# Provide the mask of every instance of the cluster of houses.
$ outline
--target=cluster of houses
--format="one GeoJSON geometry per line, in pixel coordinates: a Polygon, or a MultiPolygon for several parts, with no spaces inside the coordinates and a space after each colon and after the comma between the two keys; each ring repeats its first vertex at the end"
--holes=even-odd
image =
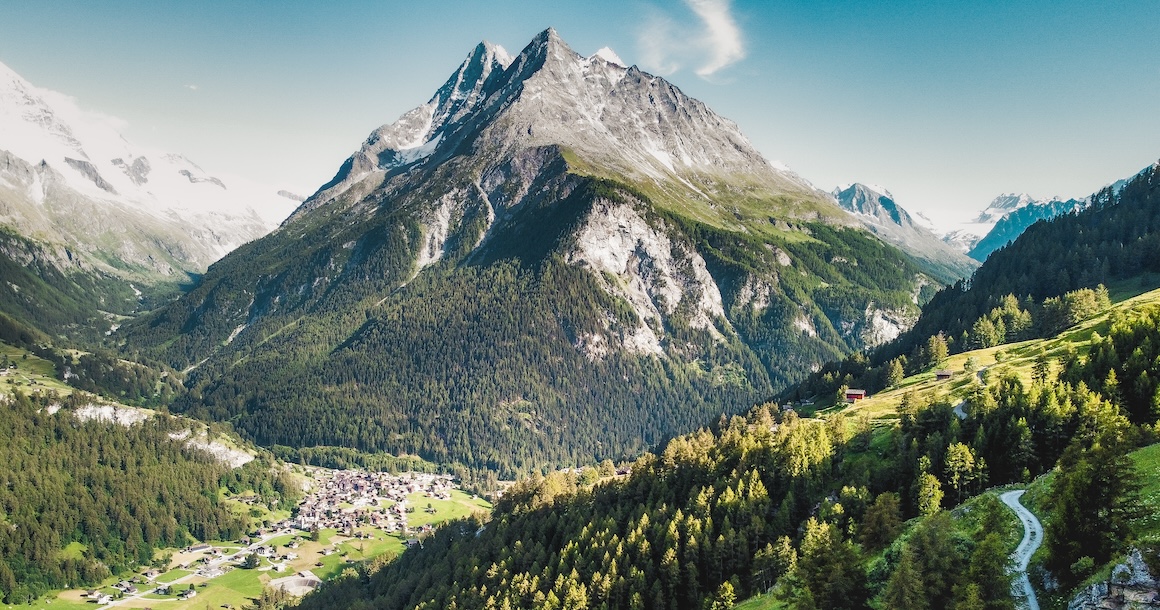
{"type": "MultiPolygon", "coordinates": [[[[406,526],[407,514],[416,509],[407,506],[409,497],[416,493],[431,499],[450,500],[454,486],[452,476],[414,473],[399,475],[371,472],[311,468],[310,473],[315,483],[313,490],[300,504],[294,517],[252,532],[250,536],[262,537],[323,529],[336,529],[353,538],[372,538],[369,533],[355,531],[361,526],[370,525],[389,533],[400,532],[408,533],[406,526]]],[[[281,552],[277,546],[260,544],[244,536],[239,542],[244,546],[239,550],[217,548],[207,544],[197,544],[182,549],[182,553],[203,555],[180,565],[182,569],[195,570],[195,575],[207,579],[217,578],[230,569],[229,562],[242,563],[251,553],[268,559],[274,571],[283,572],[288,563],[300,557],[294,551],[300,544],[298,539],[290,541],[281,552]]],[[[163,574],[160,570],[150,569],[138,577],[112,585],[121,595],[139,594],[138,584],[143,585],[163,574]]],[[[284,579],[284,589],[299,594],[321,582],[312,573],[302,572],[284,579]]],[[[161,595],[177,594],[182,601],[198,595],[195,587],[160,585],[155,592],[161,595]]],[[[102,606],[114,602],[114,594],[91,589],[82,596],[102,606]]],[[[432,531],[432,526],[424,524],[415,534],[432,531]]],[[[408,547],[418,543],[418,538],[411,537],[405,541],[408,547]]],[[[258,498],[245,496],[238,499],[249,504],[258,498]]],[[[337,552],[332,548],[323,548],[322,556],[337,552]]]]}
{"type": "MultiPolygon", "coordinates": [[[[116,590],[122,595],[134,595],[139,593],[138,584],[144,584],[145,581],[139,577],[135,577],[130,580],[122,580],[112,585],[111,588],[116,590]]],[[[106,605],[112,602],[114,599],[113,595],[99,590],[88,590],[81,596],[90,602],[100,605],[106,605]]]]}
{"type": "Polygon", "coordinates": [[[451,475],[419,474],[394,475],[387,473],[342,470],[338,471],[319,470],[314,472],[317,488],[299,505],[297,515],[290,524],[302,530],[333,528],[357,537],[356,527],[370,525],[389,533],[406,530],[407,497],[412,494],[421,493],[427,498],[449,500],[454,487],[451,475]]]}

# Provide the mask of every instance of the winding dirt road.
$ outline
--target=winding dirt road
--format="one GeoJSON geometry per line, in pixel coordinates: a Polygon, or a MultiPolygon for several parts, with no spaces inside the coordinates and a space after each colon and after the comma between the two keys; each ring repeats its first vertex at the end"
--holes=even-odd
{"type": "Polygon", "coordinates": [[[1000,497],[1001,501],[1016,513],[1023,525],[1025,535],[1012,556],[1016,577],[1012,589],[1013,595],[1021,607],[1031,610],[1039,610],[1039,605],[1026,571],[1031,557],[1040,546],[1043,539],[1043,528],[1039,519],[1020,503],[1020,499],[1026,490],[1015,490],[1004,493],[1000,497]]]}

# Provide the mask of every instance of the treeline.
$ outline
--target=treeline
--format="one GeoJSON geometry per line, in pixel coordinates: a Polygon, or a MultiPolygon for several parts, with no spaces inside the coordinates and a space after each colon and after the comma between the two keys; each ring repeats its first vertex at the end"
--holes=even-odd
{"type": "Polygon", "coordinates": [[[153,362],[148,365],[123,359],[111,350],[99,347],[90,352],[60,347],[51,338],[32,327],[0,312],[0,342],[29,351],[30,353],[53,363],[56,377],[67,384],[80,390],[114,399],[121,403],[153,407],[167,405],[185,390],[179,374],[163,364],[153,362]]]}
{"type": "Polygon", "coordinates": [[[978,319],[956,339],[940,333],[915,346],[908,355],[900,355],[873,365],[876,355],[856,352],[841,361],[830,363],[782,395],[783,400],[794,401],[816,397],[834,396],[840,401],[845,388],[856,387],[875,393],[897,385],[908,375],[914,375],[937,367],[950,354],[1036,338],[1050,337],[1107,309],[1111,304],[1107,289],[1101,284],[1094,289],[1081,289],[1035,302],[1029,297],[1021,301],[1012,294],[1002,298],[997,306],[978,319]]]}
{"type": "Polygon", "coordinates": [[[337,447],[325,446],[296,448],[280,445],[275,445],[269,448],[277,458],[287,463],[316,466],[333,469],[359,469],[392,473],[407,472],[438,472],[438,466],[415,457],[401,457],[380,453],[365,453],[346,447],[337,447]]]}
{"type": "Polygon", "coordinates": [[[189,449],[167,436],[181,429],[174,419],[160,415],[128,428],[99,421],[79,422],[71,410],[96,400],[78,391],[65,398],[50,394],[29,396],[18,392],[10,398],[0,397],[0,525],[0,594],[8,604],[25,603],[52,589],[93,585],[110,576],[153,561],[155,549],[184,546],[193,540],[234,539],[250,529],[247,516],[235,514],[219,501],[219,488],[257,491],[269,504],[294,503],[299,492],[284,475],[273,472],[270,459],[259,459],[233,471],[203,452],[189,449]],[[77,552],[63,552],[71,542],[82,545],[77,552]]]}
{"type": "Polygon", "coordinates": [[[122,359],[109,350],[99,349],[93,352],[75,354],[70,351],[50,348],[35,350],[37,354],[54,363],[57,374],[65,383],[80,390],[108,397],[123,403],[141,406],[155,406],[168,405],[175,398],[183,394],[185,389],[177,372],[163,365],[150,366],[122,359]]]}

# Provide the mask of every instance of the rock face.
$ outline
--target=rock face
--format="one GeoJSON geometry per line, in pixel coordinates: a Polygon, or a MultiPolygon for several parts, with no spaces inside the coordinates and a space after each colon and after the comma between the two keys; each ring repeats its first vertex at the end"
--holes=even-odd
{"type": "Polygon", "coordinates": [[[729,409],[744,409],[822,362],[888,337],[913,316],[915,287],[932,281],[903,253],[865,232],[826,195],[786,169],[766,161],[732,123],[661,78],[624,66],[610,51],[581,57],[548,29],[515,56],[481,42],[428,102],[375,131],[278,230],[220,260],[189,295],[127,331],[129,341],[190,372],[207,416],[230,418],[262,443],[349,445],[480,464],[498,460],[533,465],[644,448],[651,440],[729,409]],[[323,421],[357,421],[358,440],[323,421]],[[414,430],[434,430],[440,445],[414,430]],[[289,387],[306,388],[294,398],[283,393],[289,387]]]}
{"type": "Polygon", "coordinates": [[[871,232],[914,257],[933,275],[948,283],[970,275],[979,264],[938,237],[929,229],[916,222],[907,211],[896,203],[893,196],[883,187],[855,183],[836,188],[832,193],[837,203],[871,232]]]}
{"type": "Polygon", "coordinates": [[[1110,581],[1093,584],[1070,601],[1067,610],[1088,610],[1160,608],[1160,583],[1149,571],[1138,549],[1133,549],[1129,554],[1126,562],[1115,566],[1110,581]]]}

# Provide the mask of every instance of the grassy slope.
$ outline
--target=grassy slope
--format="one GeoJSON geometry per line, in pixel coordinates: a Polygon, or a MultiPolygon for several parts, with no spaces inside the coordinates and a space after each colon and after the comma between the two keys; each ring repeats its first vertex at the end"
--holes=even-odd
{"type": "Polygon", "coordinates": [[[1130,283],[1109,287],[1113,298],[1118,300],[1111,309],[1066,330],[1057,337],[1033,340],[966,352],[950,356],[941,367],[953,371],[954,375],[951,380],[937,381],[933,370],[908,377],[897,386],[865,399],[854,405],[833,405],[820,409],[820,414],[869,414],[872,418],[889,420],[897,418],[896,410],[906,392],[914,392],[915,396],[928,402],[944,402],[955,404],[964,399],[972,386],[972,375],[965,373],[964,366],[968,358],[973,358],[979,368],[986,368],[992,380],[1011,372],[1018,374],[1024,383],[1030,383],[1032,366],[1042,350],[1054,364],[1071,346],[1081,356],[1086,356],[1094,331],[1106,336],[1114,312],[1126,312],[1148,306],[1160,305],[1160,290],[1153,290],[1140,294],[1137,280],[1130,283]]]}
{"type": "MultiPolygon", "coordinates": [[[[897,407],[906,393],[913,392],[917,398],[930,402],[946,402],[954,404],[964,399],[972,384],[972,376],[962,371],[967,359],[974,358],[979,368],[989,368],[992,379],[1010,372],[1016,373],[1028,384],[1031,379],[1031,367],[1041,350],[1051,358],[1057,358],[1071,346],[1081,355],[1086,355],[1093,331],[1106,336],[1113,311],[1125,312],[1151,305],[1160,305],[1160,289],[1142,292],[1159,284],[1160,277],[1147,276],[1108,287],[1115,304],[1110,310],[1068,329],[1055,338],[1028,341],[957,354],[948,358],[943,367],[956,372],[952,380],[936,381],[933,370],[906,378],[897,386],[852,405],[835,405],[819,409],[820,416],[847,415],[868,415],[877,422],[879,429],[897,420],[897,407]]],[[[1142,524],[1138,535],[1142,541],[1160,541],[1160,445],[1154,445],[1132,454],[1144,477],[1144,499],[1152,514],[1142,524]]],[[[1039,515],[1044,514],[1040,502],[1052,477],[1046,475],[1036,480],[1030,487],[1024,504],[1039,515]]],[[[737,610],[781,610],[785,606],[771,596],[758,596],[738,603],[737,610]]],[[[1004,533],[1012,551],[1017,545],[1021,535],[1012,513],[1010,531],[1004,533]]],[[[968,533],[970,529],[969,511],[955,510],[959,522],[968,533]]],[[[1033,561],[1033,565],[1042,562],[1042,549],[1033,561]]],[[[1054,607],[1045,602],[1044,608],[1054,607]]],[[[973,499],[963,505],[969,507],[973,499]]],[[[1110,572],[1110,566],[1101,572],[1110,572]]]]}
{"type": "Polygon", "coordinates": [[[8,375],[0,378],[0,396],[11,395],[14,389],[19,389],[26,394],[39,390],[50,390],[66,396],[72,393],[73,389],[55,377],[55,367],[53,363],[33,355],[26,350],[0,342],[0,354],[5,355],[11,361],[16,362],[17,369],[9,371],[8,375]]]}
{"type": "Polygon", "coordinates": [[[416,528],[429,524],[434,524],[466,517],[474,513],[490,511],[491,505],[485,500],[454,490],[450,500],[443,500],[428,498],[421,493],[411,494],[408,498],[408,505],[416,508],[415,512],[408,514],[407,523],[409,528],[416,528]],[[425,511],[426,505],[430,503],[435,512],[429,513],[425,511]]]}

